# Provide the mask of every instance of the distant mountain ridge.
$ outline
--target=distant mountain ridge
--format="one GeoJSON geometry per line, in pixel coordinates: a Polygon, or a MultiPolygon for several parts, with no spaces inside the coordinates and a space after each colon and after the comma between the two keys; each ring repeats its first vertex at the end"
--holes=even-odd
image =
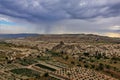
{"type": "Polygon", "coordinates": [[[38,34],[30,34],[23,33],[19,34],[0,34],[0,39],[4,39],[15,38],[22,38],[29,37],[38,36],[38,34]]]}
{"type": "Polygon", "coordinates": [[[40,34],[40,35],[33,38],[34,37],[28,37],[25,39],[36,41],[40,40],[41,41],[55,42],[59,42],[62,41],[67,43],[71,42],[70,43],[78,42],[76,43],[83,43],[87,42],[94,43],[118,43],[119,45],[120,41],[120,38],[116,38],[104,36],[97,35],[91,34],[40,34]]]}
{"type": "Polygon", "coordinates": [[[91,34],[36,34],[32,33],[34,34],[30,33],[32,34],[26,33],[22,33],[20,34],[0,34],[0,39],[5,39],[20,38],[24,38],[30,40],[37,41],[38,40],[43,41],[54,42],[58,42],[62,41],[67,42],[79,42],[77,43],[82,42],[90,42],[91,43],[95,42],[99,43],[97,42],[102,43],[100,42],[105,43],[120,43],[120,38],[115,38],[104,36],[97,35],[91,34]]]}

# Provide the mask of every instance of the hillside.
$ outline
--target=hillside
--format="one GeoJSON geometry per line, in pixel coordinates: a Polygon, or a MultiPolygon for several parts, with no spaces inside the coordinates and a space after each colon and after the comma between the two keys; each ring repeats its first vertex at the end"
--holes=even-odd
{"type": "Polygon", "coordinates": [[[100,79],[107,80],[119,80],[120,76],[120,38],[113,38],[89,34],[63,34],[61,35],[45,35],[31,36],[23,38],[13,38],[7,39],[0,41],[0,80],[10,80],[8,79],[14,80],[18,79],[19,80],[50,80],[48,79],[55,80],[87,80],[85,79],[92,80],[102,80],[100,79]]]}
{"type": "Polygon", "coordinates": [[[77,43],[78,41],[78,43],[81,42],[85,42],[96,43],[94,42],[101,43],[120,43],[120,38],[114,38],[105,36],[101,36],[92,34],[52,34],[54,35],[50,34],[52,35],[49,34],[47,35],[40,35],[33,38],[31,37],[30,37],[26,39],[34,40],[38,40],[52,42],[60,42],[61,41],[68,42],[72,43],[70,42],[75,43],[73,42],[77,43]]]}

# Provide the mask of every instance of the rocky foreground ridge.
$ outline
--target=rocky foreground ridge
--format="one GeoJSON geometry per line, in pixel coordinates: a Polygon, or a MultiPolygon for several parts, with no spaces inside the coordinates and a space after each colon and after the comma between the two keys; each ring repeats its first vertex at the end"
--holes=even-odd
{"type": "Polygon", "coordinates": [[[89,56],[94,56],[98,54],[101,54],[103,56],[110,57],[117,56],[115,57],[120,57],[120,44],[93,44],[79,43],[75,44],[77,43],[71,44],[66,44],[68,43],[64,44],[62,41],[61,43],[55,46],[55,48],[54,46],[52,50],[59,53],[69,54],[72,55],[84,53],[88,53],[91,55],[89,56]]]}

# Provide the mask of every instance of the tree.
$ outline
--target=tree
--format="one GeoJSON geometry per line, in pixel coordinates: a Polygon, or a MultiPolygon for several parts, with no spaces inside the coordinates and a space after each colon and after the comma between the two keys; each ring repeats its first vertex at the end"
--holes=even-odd
{"type": "Polygon", "coordinates": [[[83,52],[84,56],[87,56],[88,58],[89,54],[88,52],[84,52],[84,54],[83,52]]]}
{"type": "Polygon", "coordinates": [[[102,56],[100,53],[97,53],[95,56],[95,58],[99,59],[103,57],[102,56]]]}
{"type": "Polygon", "coordinates": [[[46,73],[45,72],[44,77],[48,77],[49,75],[50,74],[46,73]]]}
{"type": "Polygon", "coordinates": [[[92,63],[91,68],[94,69],[95,67],[94,63],[93,65],[92,63]]]}
{"type": "Polygon", "coordinates": [[[110,69],[112,67],[109,65],[105,65],[106,69],[110,69]]]}
{"type": "Polygon", "coordinates": [[[81,67],[81,64],[76,65],[79,67],[81,67]]]}
{"type": "Polygon", "coordinates": [[[59,44],[64,45],[64,42],[62,41],[59,42],[61,43],[59,44]]]}
{"type": "Polygon", "coordinates": [[[69,59],[68,54],[66,57],[65,55],[65,60],[68,60],[69,59]]]}
{"type": "Polygon", "coordinates": [[[67,74],[69,78],[71,74],[71,73],[69,71],[67,74]]]}
{"type": "Polygon", "coordinates": [[[87,68],[90,66],[87,64],[85,64],[84,67],[87,68]]]}
{"type": "Polygon", "coordinates": [[[72,62],[70,63],[74,65],[76,63],[74,61],[70,61],[72,62]]]}
{"type": "Polygon", "coordinates": [[[48,52],[50,50],[47,48],[45,48],[45,51],[48,52]]]}
{"type": "Polygon", "coordinates": [[[99,63],[98,69],[101,70],[103,70],[104,69],[104,65],[101,63],[99,63]]]}

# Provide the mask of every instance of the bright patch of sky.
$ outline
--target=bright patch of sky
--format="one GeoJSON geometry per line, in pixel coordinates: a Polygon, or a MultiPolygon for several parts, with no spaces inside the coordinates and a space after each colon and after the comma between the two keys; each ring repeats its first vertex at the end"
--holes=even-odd
{"type": "Polygon", "coordinates": [[[17,25],[17,24],[13,22],[9,22],[2,20],[0,20],[0,25],[4,25],[13,26],[17,25]]]}

